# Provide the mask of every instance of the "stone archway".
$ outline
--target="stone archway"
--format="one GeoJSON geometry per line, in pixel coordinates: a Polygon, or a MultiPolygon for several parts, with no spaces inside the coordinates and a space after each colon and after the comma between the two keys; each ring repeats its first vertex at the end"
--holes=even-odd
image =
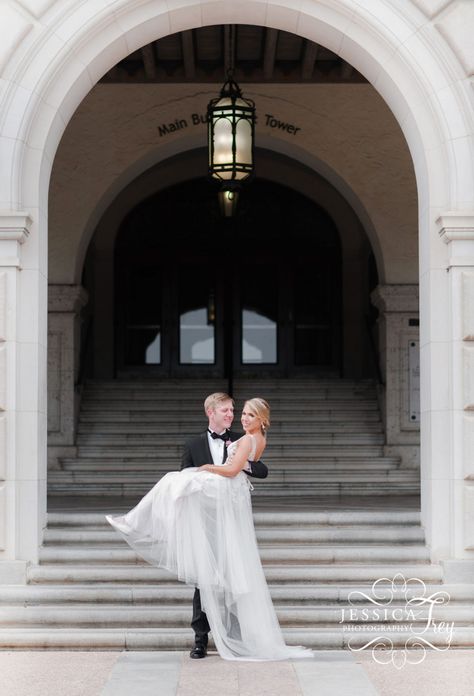
{"type": "MultiPolygon", "coordinates": [[[[363,370],[360,362],[363,356],[364,332],[363,295],[351,291],[353,274],[358,271],[353,266],[355,257],[361,253],[363,246],[369,244],[360,219],[344,197],[324,178],[317,175],[315,171],[293,160],[278,154],[274,151],[258,148],[256,156],[258,164],[259,178],[286,186],[290,180],[293,188],[315,203],[322,206],[335,223],[341,239],[343,263],[344,324],[350,328],[343,359],[344,371],[352,376],[361,375],[363,370]]],[[[113,350],[113,289],[112,284],[115,242],[118,229],[123,219],[128,212],[146,198],[164,189],[202,175],[202,163],[206,158],[206,150],[196,149],[159,163],[144,172],[127,186],[116,191],[116,197],[104,213],[94,231],[94,254],[98,264],[93,286],[101,299],[93,313],[97,315],[97,327],[94,341],[97,349],[107,347],[110,356],[113,350]]],[[[112,375],[110,360],[99,361],[95,363],[97,369],[96,376],[109,379],[112,375]]]]}
{"type": "Polygon", "coordinates": [[[472,156],[473,106],[469,91],[469,33],[456,32],[460,19],[455,10],[464,4],[444,3],[441,34],[437,28],[439,9],[427,10],[420,0],[407,2],[403,10],[380,3],[369,12],[351,0],[333,0],[324,5],[304,2],[300,11],[279,2],[250,0],[244,4],[198,0],[168,2],[165,10],[154,2],[128,3],[81,4],[73,8],[64,0],[44,2],[40,5],[26,1],[8,5],[2,27],[2,106],[0,202],[4,212],[0,220],[2,234],[1,391],[3,460],[9,463],[2,475],[3,531],[0,552],[7,581],[24,581],[28,561],[36,562],[46,516],[46,385],[47,201],[50,171],[57,145],[74,110],[104,71],[128,53],[151,40],[179,30],[207,24],[244,22],[279,28],[312,39],[341,55],[370,80],[394,112],[411,149],[418,184],[420,208],[421,371],[422,385],[422,512],[433,559],[474,559],[474,497],[472,461],[474,390],[470,381],[463,387],[461,375],[472,363],[473,320],[468,297],[473,293],[472,267],[474,228],[474,160],[472,156]]]}

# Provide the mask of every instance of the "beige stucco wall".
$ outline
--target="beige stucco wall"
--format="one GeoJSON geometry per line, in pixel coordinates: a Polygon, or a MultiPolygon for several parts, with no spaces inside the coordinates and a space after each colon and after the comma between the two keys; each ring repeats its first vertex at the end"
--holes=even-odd
{"type": "MultiPolygon", "coordinates": [[[[308,164],[329,177],[357,210],[375,246],[381,281],[388,283],[416,283],[418,278],[417,194],[415,178],[409,151],[399,126],[386,104],[370,84],[296,85],[244,85],[244,95],[254,99],[258,108],[257,144],[282,152],[308,164]],[[296,127],[288,130],[273,127],[266,114],[296,127]]],[[[204,114],[208,101],[216,95],[219,86],[188,84],[173,85],[97,84],[81,104],[66,129],[55,159],[50,189],[49,210],[49,283],[74,283],[79,281],[85,250],[91,234],[103,210],[127,183],[144,169],[175,153],[207,143],[205,124],[193,125],[192,113],[204,114]],[[176,121],[187,121],[187,125],[160,137],[159,127],[176,121]]],[[[203,174],[208,163],[203,160],[203,174]]],[[[287,182],[297,186],[297,179],[287,182]]]]}

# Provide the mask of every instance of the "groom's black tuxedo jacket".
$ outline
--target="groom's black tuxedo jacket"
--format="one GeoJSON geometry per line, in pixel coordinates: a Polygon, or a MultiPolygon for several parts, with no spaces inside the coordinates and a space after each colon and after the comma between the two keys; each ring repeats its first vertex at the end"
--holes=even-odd
{"type": "MultiPolygon", "coordinates": [[[[185,444],[181,465],[181,469],[194,466],[198,467],[205,464],[209,464],[213,462],[206,431],[198,436],[188,439],[185,444]]],[[[247,474],[256,478],[266,478],[268,474],[268,469],[262,461],[251,462],[251,473],[244,470],[247,474]]],[[[229,440],[234,441],[242,436],[229,430],[229,440]]]]}

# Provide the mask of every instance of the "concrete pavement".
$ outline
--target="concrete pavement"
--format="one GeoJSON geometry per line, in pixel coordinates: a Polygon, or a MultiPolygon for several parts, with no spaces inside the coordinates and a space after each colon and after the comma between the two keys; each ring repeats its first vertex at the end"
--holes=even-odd
{"type": "Polygon", "coordinates": [[[369,651],[357,654],[347,651],[315,651],[315,659],[280,662],[231,662],[222,660],[215,652],[203,660],[191,660],[187,652],[155,651],[90,652],[80,651],[0,651],[0,696],[196,696],[299,696],[401,696],[415,694],[419,696],[472,696],[474,692],[474,650],[451,650],[444,653],[429,651],[420,664],[407,664],[400,669],[391,664],[377,664],[369,651]]]}

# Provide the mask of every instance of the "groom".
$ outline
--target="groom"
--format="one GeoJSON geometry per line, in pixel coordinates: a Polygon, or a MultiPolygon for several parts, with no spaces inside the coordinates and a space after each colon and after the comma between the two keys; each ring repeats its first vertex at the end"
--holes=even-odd
{"type": "MultiPolygon", "coordinates": [[[[208,431],[186,441],[180,469],[193,466],[198,467],[205,464],[223,465],[227,457],[227,444],[239,439],[240,435],[230,430],[234,417],[234,401],[227,393],[213,393],[207,397],[204,403],[204,409],[209,422],[208,431]]],[[[196,587],[193,600],[193,615],[191,625],[195,633],[195,644],[190,653],[190,657],[195,659],[204,658],[207,653],[208,635],[210,628],[206,614],[201,610],[200,593],[196,587]]],[[[243,469],[247,475],[259,478],[266,478],[268,474],[268,468],[260,461],[248,463],[248,467],[243,469]]]]}

